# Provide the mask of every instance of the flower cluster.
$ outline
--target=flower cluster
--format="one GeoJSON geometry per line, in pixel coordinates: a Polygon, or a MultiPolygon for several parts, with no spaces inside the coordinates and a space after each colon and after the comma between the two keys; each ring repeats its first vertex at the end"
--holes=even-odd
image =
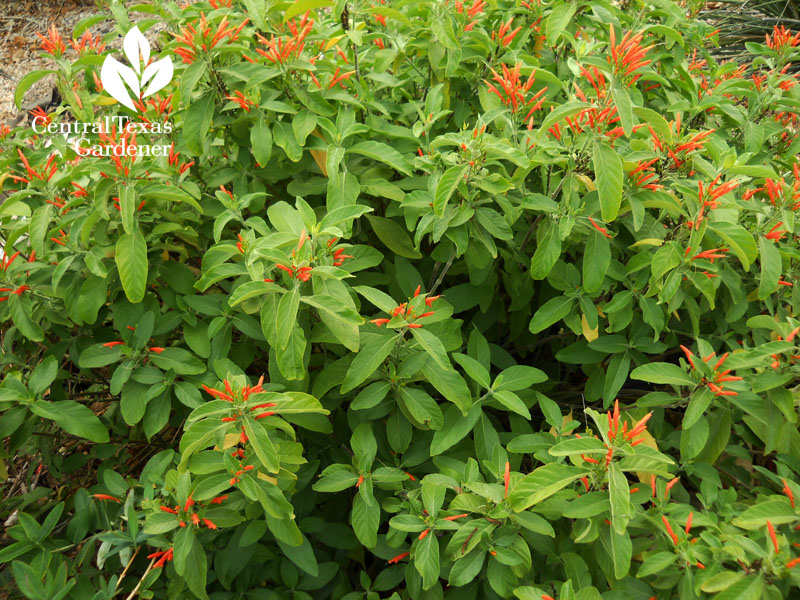
{"type": "Polygon", "coordinates": [[[41,41],[41,49],[55,58],[60,58],[65,50],[66,48],[61,36],[55,25],[51,25],[47,32],[47,37],[37,32],[36,34],[41,41]]]}
{"type": "Polygon", "coordinates": [[[82,56],[91,52],[99,54],[102,53],[105,48],[105,44],[101,42],[101,37],[99,34],[93,37],[90,32],[86,31],[79,40],[70,40],[71,45],[76,52],[81,56],[82,56]]]}
{"type": "MultiPolygon", "coordinates": [[[[721,370],[730,353],[726,352],[715,364],[712,368],[712,380],[708,380],[704,375],[702,379],[702,383],[707,384],[710,390],[717,396],[735,396],[739,394],[732,390],[728,390],[724,389],[724,383],[743,380],[741,377],[730,375],[732,369],[721,370]]],[[[686,347],[682,345],[680,346],[693,370],[698,370],[694,362],[695,355],[686,347]]],[[[717,355],[713,352],[703,359],[703,363],[707,363],[717,355]]]]}
{"type": "MultiPolygon", "coordinates": [[[[412,328],[420,328],[424,325],[415,321],[423,318],[432,316],[436,311],[428,311],[419,315],[415,314],[414,307],[411,302],[405,302],[394,307],[391,313],[391,317],[402,317],[406,322],[405,327],[412,328]]],[[[377,318],[369,321],[379,327],[390,322],[393,319],[387,318],[377,318]]],[[[428,296],[423,299],[426,307],[430,308],[435,300],[441,296],[428,296]]],[[[416,298],[420,296],[421,286],[417,286],[412,298],[416,298]]]]}
{"type": "Polygon", "coordinates": [[[521,63],[517,63],[511,70],[504,63],[502,67],[502,76],[493,69],[491,69],[494,79],[499,85],[500,90],[487,80],[485,82],[490,92],[497,95],[505,106],[510,106],[515,114],[520,114],[524,110],[528,110],[522,120],[528,122],[528,129],[532,129],[533,113],[541,108],[544,101],[543,95],[547,90],[546,86],[528,98],[528,93],[535,80],[535,70],[532,70],[527,80],[521,80],[520,75],[521,63]]]}
{"type": "MultiPolygon", "coordinates": [[[[616,35],[613,24],[610,30],[610,45],[611,55],[608,59],[615,73],[619,77],[627,77],[633,74],[637,70],[649,64],[652,60],[644,60],[645,55],[653,46],[642,47],[641,42],[644,34],[640,33],[633,35],[630,30],[625,34],[619,44],[616,43],[616,35]]],[[[640,77],[642,73],[638,73],[627,82],[628,87],[632,86],[640,77]]]]}
{"type": "Polygon", "coordinates": [[[236,41],[240,32],[250,20],[246,19],[236,28],[228,25],[228,20],[227,16],[222,19],[215,32],[212,33],[212,27],[207,23],[205,14],[201,12],[201,20],[195,25],[189,24],[181,30],[180,34],[171,33],[175,40],[184,45],[176,48],[174,52],[182,58],[184,63],[189,64],[193,63],[197,60],[199,51],[208,52],[227,37],[231,41],[236,41]]]}
{"type": "Polygon", "coordinates": [[[648,161],[641,161],[637,162],[637,167],[627,174],[634,180],[636,187],[649,190],[656,191],[665,187],[657,183],[658,177],[652,165],[660,159],[656,158],[648,161]]]}
{"type": "MultiPolygon", "coordinates": [[[[298,25],[294,19],[290,20],[287,24],[291,34],[285,38],[272,35],[267,39],[259,33],[256,37],[258,41],[268,49],[265,50],[257,47],[256,52],[267,59],[270,63],[275,64],[282,65],[293,59],[299,57],[305,45],[305,39],[313,28],[314,20],[308,18],[310,13],[307,11],[298,25]]],[[[251,62],[256,62],[246,56],[244,57],[251,62]]]]}
{"type": "Polygon", "coordinates": [[[510,31],[511,26],[513,22],[513,18],[509,18],[507,22],[502,24],[497,30],[492,32],[492,40],[497,40],[500,47],[508,47],[513,40],[522,28],[521,26],[516,27],[514,30],[510,31]]]}
{"type": "Polygon", "coordinates": [[[225,98],[239,105],[243,109],[247,112],[250,112],[251,107],[256,105],[256,103],[252,101],[247,99],[244,94],[240,91],[236,91],[233,96],[226,96],[225,98]]]}
{"type": "MultiPolygon", "coordinates": [[[[195,526],[200,527],[201,522],[209,529],[217,529],[217,525],[207,518],[203,518],[193,509],[196,505],[198,509],[202,509],[203,505],[194,501],[190,496],[182,508],[177,504],[174,509],[166,506],[159,506],[159,509],[164,512],[178,516],[180,527],[186,527],[188,522],[195,526]]],[[[225,498],[222,497],[212,499],[211,504],[220,504],[225,498]]]]}
{"type": "Polygon", "coordinates": [[[704,212],[707,207],[710,210],[716,209],[719,204],[719,198],[732,191],[740,185],[739,181],[735,180],[719,185],[719,181],[722,174],[720,174],[704,189],[702,181],[698,181],[698,198],[700,205],[699,211],[697,217],[693,220],[686,221],[687,228],[692,229],[698,227],[704,218],[704,212]]]}
{"type": "Polygon", "coordinates": [[[21,176],[11,175],[12,180],[28,184],[33,180],[50,181],[58,169],[58,165],[55,163],[56,153],[53,153],[48,159],[41,171],[38,171],[31,166],[28,160],[23,153],[21,149],[17,149],[18,154],[27,174],[27,178],[21,176]]]}

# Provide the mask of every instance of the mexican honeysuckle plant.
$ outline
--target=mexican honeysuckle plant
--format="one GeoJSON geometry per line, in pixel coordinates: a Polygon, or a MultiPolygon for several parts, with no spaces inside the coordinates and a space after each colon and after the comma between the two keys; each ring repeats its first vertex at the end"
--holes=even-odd
{"type": "Polygon", "coordinates": [[[67,31],[56,24],[39,37],[50,67],[21,78],[15,101],[46,75],[54,80],[62,103],[0,133],[0,321],[0,477],[4,479],[0,584],[3,597],[41,600],[180,599],[516,599],[525,600],[781,599],[800,594],[800,437],[797,411],[800,368],[800,94],[796,68],[800,35],[781,26],[728,61],[719,59],[720,31],[671,1],[349,0],[154,0],[146,5],[103,0],[102,11],[67,31]],[[108,20],[114,31],[101,36],[94,29],[108,20]]]}

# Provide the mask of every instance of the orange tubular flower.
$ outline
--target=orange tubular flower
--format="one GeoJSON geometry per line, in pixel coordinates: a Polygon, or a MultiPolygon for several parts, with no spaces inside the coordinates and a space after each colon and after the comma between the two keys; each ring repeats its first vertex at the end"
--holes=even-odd
{"type": "Polygon", "coordinates": [[[462,514],[445,517],[444,520],[448,521],[452,521],[465,517],[469,516],[469,514],[468,513],[464,513],[462,514]]]}
{"type": "Polygon", "coordinates": [[[209,387],[201,383],[201,387],[208,393],[216,398],[228,401],[229,402],[233,402],[233,398],[229,395],[220,391],[209,387]]]}
{"type": "Polygon", "coordinates": [[[795,566],[800,563],[800,558],[796,558],[787,562],[786,565],[787,568],[791,568],[795,566]]]}
{"type": "Polygon", "coordinates": [[[662,520],[665,526],[668,533],[672,540],[674,545],[677,546],[679,542],[678,538],[666,517],[662,515],[662,520]]]}
{"type": "Polygon", "coordinates": [[[217,525],[210,520],[205,518],[202,518],[203,522],[206,526],[207,528],[212,529],[217,529],[217,525]]]}
{"type": "Polygon", "coordinates": [[[505,464],[504,477],[504,498],[507,498],[510,478],[510,464],[508,460],[505,464]]]}
{"type": "Polygon", "coordinates": [[[669,498],[669,494],[672,487],[678,483],[680,477],[676,477],[667,483],[665,490],[664,496],[664,500],[667,500],[669,498]]]}
{"type": "Polygon", "coordinates": [[[699,253],[692,257],[691,261],[693,261],[699,258],[708,259],[713,263],[714,259],[724,258],[727,256],[724,254],[719,254],[730,251],[726,249],[713,248],[715,249],[706,250],[699,253]]]}
{"type": "Polygon", "coordinates": [[[364,479],[363,475],[360,475],[357,482],[355,486],[357,489],[363,483],[364,479]]]}
{"type": "Polygon", "coordinates": [[[768,239],[775,241],[779,241],[786,235],[787,231],[785,230],[777,230],[784,222],[779,222],[764,236],[768,239]]]}
{"type": "Polygon", "coordinates": [[[796,507],[795,506],[795,502],[793,493],[785,479],[782,479],[783,485],[784,486],[782,490],[787,497],[789,498],[792,508],[796,507]]]}
{"type": "Polygon", "coordinates": [[[395,564],[397,563],[404,558],[408,557],[410,553],[408,552],[404,552],[392,558],[387,561],[387,564],[395,564]]]}
{"type": "Polygon", "coordinates": [[[249,112],[251,107],[255,105],[255,102],[248,100],[241,91],[236,91],[233,96],[226,96],[226,99],[236,103],[243,109],[247,112],[249,112]]]}
{"type": "Polygon", "coordinates": [[[779,546],[774,527],[771,522],[772,521],[767,520],[767,524],[768,532],[770,538],[773,544],[775,553],[779,553],[779,546]]]}
{"type": "Polygon", "coordinates": [[[599,226],[593,219],[592,217],[588,217],[589,220],[594,228],[601,233],[607,238],[612,238],[613,236],[609,234],[607,228],[599,226]]]}
{"type": "Polygon", "coordinates": [[[154,568],[162,568],[166,562],[173,560],[173,549],[169,548],[168,550],[162,551],[157,551],[147,556],[147,558],[152,559],[158,559],[153,565],[154,568]]]}
{"type": "Polygon", "coordinates": [[[421,532],[419,536],[418,537],[419,540],[422,540],[429,534],[430,530],[429,528],[421,532]]]}
{"type": "Polygon", "coordinates": [[[105,494],[99,493],[97,494],[93,494],[92,497],[100,500],[104,500],[113,501],[121,504],[121,500],[113,496],[105,494]]]}
{"type": "Polygon", "coordinates": [[[692,522],[693,515],[693,511],[691,512],[690,512],[688,517],[687,520],[685,531],[687,535],[690,533],[692,522]]]}

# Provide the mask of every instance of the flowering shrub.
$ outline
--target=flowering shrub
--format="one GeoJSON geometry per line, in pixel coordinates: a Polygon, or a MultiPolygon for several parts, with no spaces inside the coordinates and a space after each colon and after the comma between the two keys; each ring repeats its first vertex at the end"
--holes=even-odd
{"type": "Polygon", "coordinates": [[[718,31],[665,0],[619,8],[603,2],[416,1],[400,2],[205,0],[183,6],[159,0],[150,5],[108,5],[118,29],[106,37],[92,36],[93,16],[68,33],[51,28],[41,41],[54,69],[25,76],[16,97],[53,71],[64,104],[0,138],[2,260],[0,426],[8,490],[4,498],[0,585],[11,598],[97,600],[116,598],[496,598],[543,599],[788,598],[800,593],[798,378],[800,371],[800,179],[797,80],[791,69],[800,35],[778,28],[741,63],[714,60],[718,31]],[[101,70],[114,39],[160,21],[168,26],[151,53],[140,36],[125,37],[126,87],[139,90],[127,107],[104,92],[101,70]],[[154,94],[149,65],[170,56],[175,69],[171,82],[154,94]]]}

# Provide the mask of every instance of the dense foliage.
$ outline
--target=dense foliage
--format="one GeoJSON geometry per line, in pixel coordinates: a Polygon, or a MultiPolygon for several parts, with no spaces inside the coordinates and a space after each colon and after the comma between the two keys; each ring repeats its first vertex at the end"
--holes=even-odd
{"type": "MultiPolygon", "coordinates": [[[[54,68],[25,77],[16,96],[53,71],[64,103],[52,113],[34,112],[34,125],[0,133],[2,263],[0,429],[6,485],[0,585],[9,598],[96,600],[116,598],[548,599],[785,598],[800,593],[798,378],[800,373],[799,88],[790,69],[800,37],[778,28],[762,44],[748,43],[746,62],[717,64],[710,52],[719,34],[670,0],[633,0],[621,8],[603,0],[327,1],[206,0],[185,5],[156,0],[149,6],[111,2],[103,15],[83,21],[65,42],[54,27],[41,40],[54,68]],[[125,107],[103,91],[100,73],[106,55],[124,56],[103,44],[164,21],[151,58],[173,58],[172,84],[125,107]],[[118,28],[103,40],[87,32],[112,16],[118,28]],[[116,155],[124,147],[143,148],[138,156],[116,155]]],[[[145,75],[148,54],[126,51],[145,75]]]]}

